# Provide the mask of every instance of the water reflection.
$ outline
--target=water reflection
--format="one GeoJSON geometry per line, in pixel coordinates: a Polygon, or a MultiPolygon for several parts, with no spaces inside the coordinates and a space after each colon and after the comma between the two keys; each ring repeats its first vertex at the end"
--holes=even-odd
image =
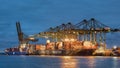
{"type": "Polygon", "coordinates": [[[95,62],[96,64],[95,57],[91,56],[89,57],[87,57],[87,61],[85,62],[87,62],[87,66],[90,68],[95,68],[95,62]]]}
{"type": "Polygon", "coordinates": [[[61,57],[61,66],[60,64],[61,68],[79,68],[79,67],[78,65],[77,67],[78,63],[77,59],[76,59],[71,56],[65,56],[61,57]]]}
{"type": "Polygon", "coordinates": [[[120,63],[120,61],[117,61],[120,59],[117,57],[113,57],[113,66],[114,68],[118,68],[120,63]]]}
{"type": "Polygon", "coordinates": [[[61,67],[59,68],[95,68],[96,64],[96,62],[95,57],[91,56],[85,57],[77,57],[73,56],[75,57],[69,56],[63,56],[65,57],[61,57],[61,66],[60,64],[61,67]]]}
{"type": "Polygon", "coordinates": [[[97,56],[99,57],[91,56],[48,56],[46,57],[45,55],[44,57],[40,57],[44,59],[44,63],[43,65],[43,60],[41,64],[41,66],[42,64],[44,68],[112,68],[110,67],[115,68],[119,68],[120,66],[120,58],[116,57],[109,57],[97,56]],[[45,67],[44,65],[45,64],[45,67]]]}
{"type": "Polygon", "coordinates": [[[0,68],[120,68],[120,57],[104,57],[106,56],[102,57],[104,56],[99,57],[91,56],[0,56],[0,68]]]}

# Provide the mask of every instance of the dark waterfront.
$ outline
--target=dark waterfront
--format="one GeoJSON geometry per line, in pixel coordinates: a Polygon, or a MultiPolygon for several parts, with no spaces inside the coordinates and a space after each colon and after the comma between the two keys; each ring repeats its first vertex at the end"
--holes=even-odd
{"type": "Polygon", "coordinates": [[[119,68],[120,66],[120,57],[104,57],[96,56],[98,57],[92,56],[0,56],[0,68],[119,68]]]}

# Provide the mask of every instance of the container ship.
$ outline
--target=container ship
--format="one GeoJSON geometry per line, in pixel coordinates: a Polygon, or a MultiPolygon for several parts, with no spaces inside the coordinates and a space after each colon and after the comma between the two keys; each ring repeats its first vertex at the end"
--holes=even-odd
{"type": "Polygon", "coordinates": [[[96,43],[95,45],[88,41],[83,41],[85,42],[81,41],[71,41],[57,42],[48,42],[50,40],[47,40],[47,42],[45,45],[41,44],[26,44],[25,46],[21,45],[21,47],[13,48],[7,48],[5,51],[6,54],[9,55],[87,55],[85,56],[89,55],[93,55],[91,54],[97,49],[98,45],[96,43]]]}
{"type": "Polygon", "coordinates": [[[23,33],[21,29],[20,22],[16,22],[17,31],[18,35],[19,45],[17,48],[8,48],[4,51],[9,55],[71,55],[84,56],[101,55],[114,55],[113,51],[111,49],[107,49],[106,46],[106,33],[113,32],[120,32],[120,29],[112,29],[109,27],[101,23],[93,18],[89,19],[91,20],[84,20],[79,23],[75,24],[73,24],[70,22],[66,24],[62,24],[58,26],[54,27],[50,27],[50,28],[43,32],[41,32],[37,34],[27,36],[23,33]],[[37,38],[42,38],[46,39],[46,44],[32,44],[28,42],[37,42],[40,40],[37,38]]]}
{"type": "Polygon", "coordinates": [[[6,54],[9,55],[26,55],[27,53],[25,49],[21,50],[18,48],[7,48],[5,51],[6,54]]]}
{"type": "Polygon", "coordinates": [[[72,55],[70,56],[75,55],[80,55],[78,56],[83,55],[87,55],[85,56],[89,55],[93,55],[92,54],[97,48],[97,44],[95,45],[91,44],[91,42],[87,41],[81,42],[83,41],[79,41],[75,40],[77,41],[71,41],[57,42],[47,42],[47,44],[45,45],[36,45],[36,50],[35,54],[44,55],[72,55]]]}

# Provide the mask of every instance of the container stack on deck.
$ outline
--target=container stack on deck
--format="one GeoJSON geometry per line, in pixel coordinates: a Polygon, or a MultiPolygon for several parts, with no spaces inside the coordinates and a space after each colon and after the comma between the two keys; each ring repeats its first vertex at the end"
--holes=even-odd
{"type": "Polygon", "coordinates": [[[98,45],[94,45],[90,43],[92,42],[86,41],[82,42],[84,41],[80,41],[74,40],[76,41],[73,41],[69,42],[71,41],[59,42],[51,42],[47,43],[44,45],[41,44],[29,45],[29,47],[27,51],[28,55],[91,55],[91,53],[97,49],[98,45]]]}

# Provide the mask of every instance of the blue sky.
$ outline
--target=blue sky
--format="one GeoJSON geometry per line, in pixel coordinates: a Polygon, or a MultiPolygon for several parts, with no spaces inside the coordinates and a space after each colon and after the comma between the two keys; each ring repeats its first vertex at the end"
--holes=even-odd
{"type": "MultiPolygon", "coordinates": [[[[31,34],[35,34],[45,30],[52,26],[54,27],[63,23],[71,22],[75,24],[78,23],[84,19],[90,20],[88,19],[93,18],[94,18],[105,24],[114,28],[116,27],[120,28],[120,8],[119,10],[120,4],[120,0],[10,0],[0,0],[0,48],[4,48],[9,47],[16,46],[18,42],[17,37],[16,29],[15,25],[16,21],[20,21],[21,23],[23,32],[24,32],[29,35],[31,34]]],[[[108,46],[115,45],[120,45],[120,44],[118,41],[117,43],[115,42],[120,40],[120,39],[117,38],[118,35],[120,38],[120,33],[109,33],[111,34],[107,34],[112,37],[111,40],[113,43],[108,46]]]]}

